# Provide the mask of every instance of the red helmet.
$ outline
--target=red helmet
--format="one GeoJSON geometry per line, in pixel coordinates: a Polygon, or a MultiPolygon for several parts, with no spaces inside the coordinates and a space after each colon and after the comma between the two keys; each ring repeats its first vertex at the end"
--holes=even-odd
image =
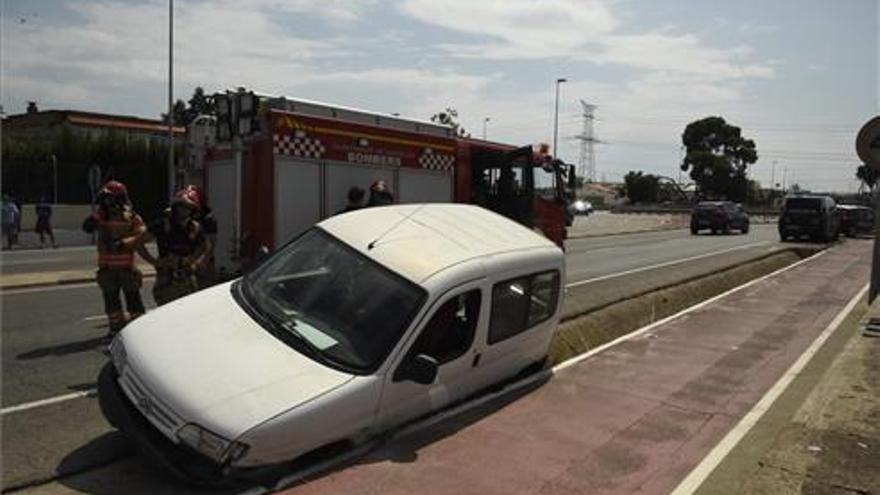
{"type": "Polygon", "coordinates": [[[176,192],[172,201],[172,205],[177,204],[183,204],[191,208],[192,210],[197,211],[201,209],[202,204],[201,193],[195,186],[185,186],[184,188],[176,192]]]}
{"type": "Polygon", "coordinates": [[[128,194],[126,186],[119,181],[111,180],[104,184],[98,193],[97,198],[99,202],[111,202],[122,205],[128,202],[128,194]]]}
{"type": "Polygon", "coordinates": [[[111,180],[104,184],[100,192],[112,196],[127,196],[127,190],[126,186],[122,183],[115,180],[111,180]]]}
{"type": "Polygon", "coordinates": [[[184,189],[191,190],[197,195],[199,204],[204,206],[204,200],[203,202],[204,195],[201,187],[196,185],[190,184],[184,187],[184,189]]]}

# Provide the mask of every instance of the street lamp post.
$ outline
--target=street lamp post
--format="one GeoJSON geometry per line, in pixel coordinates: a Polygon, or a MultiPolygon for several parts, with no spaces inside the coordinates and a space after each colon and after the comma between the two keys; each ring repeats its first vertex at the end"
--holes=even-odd
{"type": "Polygon", "coordinates": [[[553,156],[558,158],[557,143],[558,145],[558,120],[559,102],[560,84],[568,81],[564,78],[559,78],[556,80],[555,91],[555,105],[554,122],[553,145],[553,156]]]}
{"type": "Polygon", "coordinates": [[[168,49],[168,122],[169,147],[168,156],[168,194],[169,198],[173,194],[175,178],[174,153],[174,126],[173,103],[173,0],[169,0],[169,26],[168,49]]]}
{"type": "Polygon", "coordinates": [[[483,121],[483,139],[487,141],[487,127],[489,120],[490,122],[490,117],[485,117],[483,121]]]}

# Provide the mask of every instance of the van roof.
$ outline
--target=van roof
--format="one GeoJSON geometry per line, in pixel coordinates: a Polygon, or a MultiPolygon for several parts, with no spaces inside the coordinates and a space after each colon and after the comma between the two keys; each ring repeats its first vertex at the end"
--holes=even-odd
{"type": "Polygon", "coordinates": [[[412,204],[365,208],[332,217],[318,224],[318,226],[373,259],[411,280],[420,283],[439,271],[475,258],[510,252],[552,248],[557,249],[562,259],[562,251],[545,237],[507,218],[478,206],[458,204],[412,204]]]}

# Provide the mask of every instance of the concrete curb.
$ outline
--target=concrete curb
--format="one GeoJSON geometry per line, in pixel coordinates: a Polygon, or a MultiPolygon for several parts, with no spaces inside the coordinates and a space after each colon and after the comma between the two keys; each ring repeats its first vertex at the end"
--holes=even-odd
{"type": "MultiPolygon", "coordinates": [[[[14,274],[6,275],[5,279],[19,275],[26,275],[35,280],[15,280],[8,282],[4,280],[0,285],[0,291],[55,286],[70,285],[95,282],[95,273],[92,271],[84,272],[80,274],[58,276],[53,274],[58,272],[50,272],[34,274],[14,274]]],[[[155,272],[152,268],[148,270],[141,269],[144,278],[155,278],[155,272]]]]}

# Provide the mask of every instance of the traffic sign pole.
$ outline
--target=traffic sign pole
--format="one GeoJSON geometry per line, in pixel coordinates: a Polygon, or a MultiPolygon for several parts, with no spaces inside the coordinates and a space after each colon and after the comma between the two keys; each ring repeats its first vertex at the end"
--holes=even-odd
{"type": "MultiPolygon", "coordinates": [[[[856,150],[859,157],[866,165],[876,171],[880,170],[880,116],[877,116],[864,125],[858,134],[856,141],[856,150]]],[[[873,188],[874,216],[874,244],[869,293],[869,304],[873,302],[880,291],[880,243],[878,239],[880,232],[880,199],[880,184],[875,184],[873,188]]]]}

